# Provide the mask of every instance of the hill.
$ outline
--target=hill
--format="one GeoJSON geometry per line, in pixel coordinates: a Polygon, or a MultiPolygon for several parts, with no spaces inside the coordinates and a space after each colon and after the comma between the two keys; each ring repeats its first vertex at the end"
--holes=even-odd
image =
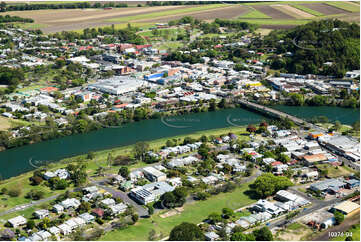
{"type": "Polygon", "coordinates": [[[360,29],[359,25],[342,21],[335,19],[327,20],[316,21],[288,30],[272,31],[269,35],[265,37],[265,44],[269,47],[275,47],[277,54],[283,54],[282,57],[276,55],[272,57],[272,68],[284,71],[301,74],[325,74],[340,77],[348,70],[356,70],[360,69],[360,29]],[[324,63],[329,62],[329,64],[324,63]]]}

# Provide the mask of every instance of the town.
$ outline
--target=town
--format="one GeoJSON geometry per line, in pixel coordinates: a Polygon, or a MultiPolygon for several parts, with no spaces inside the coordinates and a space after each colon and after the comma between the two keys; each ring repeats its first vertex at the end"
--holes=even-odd
{"type": "MultiPolygon", "coordinates": [[[[218,126],[209,130],[175,132],[172,136],[151,140],[147,138],[118,147],[114,145],[105,150],[89,148],[87,153],[66,155],[37,164],[31,156],[27,157],[29,169],[7,169],[18,164],[8,164],[0,173],[3,179],[0,184],[0,239],[26,241],[85,240],[204,240],[211,241],[332,240],[358,240],[360,203],[360,162],[359,117],[348,123],[341,122],[342,112],[335,117],[319,114],[309,117],[289,113],[279,107],[332,107],[359,113],[360,71],[357,55],[350,50],[342,60],[337,57],[344,49],[336,47],[326,59],[324,51],[316,52],[315,47],[329,52],[328,44],[319,45],[300,36],[305,32],[319,35],[322,40],[332,38],[346,45],[359,41],[359,26],[336,19],[319,20],[293,29],[274,31],[265,36],[257,32],[259,26],[251,23],[219,19],[205,22],[189,15],[166,22],[161,22],[140,28],[130,23],[122,30],[114,27],[85,28],[80,32],[43,33],[9,24],[0,25],[0,153],[16,151],[39,144],[77,135],[95,134],[99,130],[112,130],[148,120],[158,120],[168,128],[184,130],[189,126],[175,124],[178,118],[186,116],[191,123],[191,114],[218,112],[231,109],[244,109],[262,116],[262,122],[247,121],[239,124],[227,117],[227,127],[218,126]],[[312,61],[304,62],[305,52],[312,53],[312,61]],[[344,228],[343,234],[337,234],[335,228],[344,228]]],[[[11,160],[11,153],[3,158],[11,160]]]]}

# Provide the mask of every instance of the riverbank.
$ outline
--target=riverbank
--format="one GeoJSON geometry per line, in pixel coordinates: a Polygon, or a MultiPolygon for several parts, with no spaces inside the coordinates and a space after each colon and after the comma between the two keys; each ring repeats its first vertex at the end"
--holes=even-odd
{"type": "MultiPolygon", "coordinates": [[[[0,152],[0,176],[4,179],[10,178],[35,169],[33,165],[38,166],[61,160],[65,158],[85,154],[91,151],[105,150],[128,145],[133,144],[139,141],[147,141],[160,139],[164,137],[170,137],[202,131],[214,129],[230,127],[233,125],[245,125],[258,123],[268,118],[257,113],[240,108],[235,108],[231,109],[224,109],[213,112],[208,112],[188,114],[161,119],[154,119],[141,121],[128,124],[118,128],[106,128],[88,133],[68,136],[8,150],[0,152]],[[31,159],[33,166],[29,163],[31,159]]],[[[301,118],[304,117],[326,116],[330,120],[338,115],[342,115],[345,119],[340,119],[341,123],[352,124],[355,120],[359,120],[359,110],[355,112],[349,109],[324,107],[323,108],[313,107],[302,107],[302,109],[298,109],[294,107],[284,107],[288,110],[280,110],[301,118]]]]}
{"type": "MultiPolygon", "coordinates": [[[[117,173],[120,167],[121,166],[108,166],[107,161],[108,154],[111,153],[113,157],[121,155],[123,156],[130,155],[133,148],[133,144],[131,145],[122,146],[114,148],[102,150],[94,152],[94,158],[91,160],[87,159],[87,154],[79,155],[63,159],[57,162],[50,163],[44,166],[39,166],[39,168],[54,169],[64,168],[71,163],[77,163],[80,161],[87,166],[87,173],[89,177],[95,174],[97,169],[101,166],[106,168],[106,173],[117,173]]],[[[4,211],[21,204],[25,204],[30,202],[33,200],[25,198],[26,193],[35,188],[30,183],[29,179],[33,174],[32,170],[15,177],[14,177],[1,181],[0,187],[0,191],[5,188],[8,190],[10,189],[21,188],[21,192],[19,196],[15,197],[11,197],[7,195],[1,195],[2,199],[0,201],[0,212],[4,211]]],[[[204,131],[193,132],[193,133],[161,138],[148,142],[151,149],[158,150],[165,145],[168,139],[173,139],[182,140],[186,137],[197,139],[204,135],[209,136],[211,135],[218,136],[232,132],[238,135],[240,139],[248,140],[249,138],[248,134],[246,131],[246,126],[238,127],[231,126],[226,128],[212,129],[204,131]]],[[[35,187],[38,188],[45,193],[44,197],[50,197],[64,192],[64,190],[50,190],[45,184],[35,187]]],[[[143,162],[137,162],[137,163],[129,166],[130,170],[147,166],[147,164],[143,162]]]]}
{"type": "Polygon", "coordinates": [[[25,146],[0,152],[0,175],[5,179],[33,170],[37,167],[64,159],[70,157],[86,154],[90,151],[100,151],[133,144],[139,141],[151,141],[163,138],[201,132],[208,130],[231,127],[234,125],[239,126],[258,123],[266,119],[264,116],[239,108],[233,109],[225,109],[214,112],[197,113],[171,117],[163,119],[155,119],[136,122],[115,128],[106,128],[93,132],[68,136],[25,146]],[[229,120],[233,121],[230,124],[229,120]]]}

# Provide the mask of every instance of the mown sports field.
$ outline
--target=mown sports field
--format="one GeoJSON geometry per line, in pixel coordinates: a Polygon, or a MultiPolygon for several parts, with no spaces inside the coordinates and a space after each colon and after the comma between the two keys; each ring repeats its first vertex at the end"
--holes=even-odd
{"type": "Polygon", "coordinates": [[[17,11],[1,13],[3,15],[13,15],[35,19],[34,23],[26,24],[24,28],[39,28],[47,33],[52,32],[79,30],[86,28],[105,26],[114,24],[116,28],[125,28],[129,22],[134,26],[146,28],[158,23],[165,23],[171,20],[179,19],[184,16],[191,16],[205,21],[217,18],[230,19],[238,19],[241,21],[258,24],[263,28],[273,29],[288,28],[315,20],[327,18],[336,18],[347,21],[360,23],[360,5],[355,2],[319,2],[299,1],[297,2],[258,2],[235,4],[225,4],[221,3],[204,5],[157,6],[149,7],[142,4],[142,7],[130,6],[126,8],[98,9],[73,9],[22,11],[17,11]]]}

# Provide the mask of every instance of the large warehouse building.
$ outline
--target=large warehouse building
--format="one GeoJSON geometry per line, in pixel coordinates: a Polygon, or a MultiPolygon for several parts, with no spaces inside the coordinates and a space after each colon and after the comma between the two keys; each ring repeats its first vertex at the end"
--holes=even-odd
{"type": "Polygon", "coordinates": [[[139,88],[147,84],[146,83],[146,82],[142,80],[126,76],[116,76],[108,79],[100,80],[97,82],[88,86],[88,89],[93,90],[95,89],[105,93],[116,95],[121,95],[127,93],[136,91],[139,88]]]}

